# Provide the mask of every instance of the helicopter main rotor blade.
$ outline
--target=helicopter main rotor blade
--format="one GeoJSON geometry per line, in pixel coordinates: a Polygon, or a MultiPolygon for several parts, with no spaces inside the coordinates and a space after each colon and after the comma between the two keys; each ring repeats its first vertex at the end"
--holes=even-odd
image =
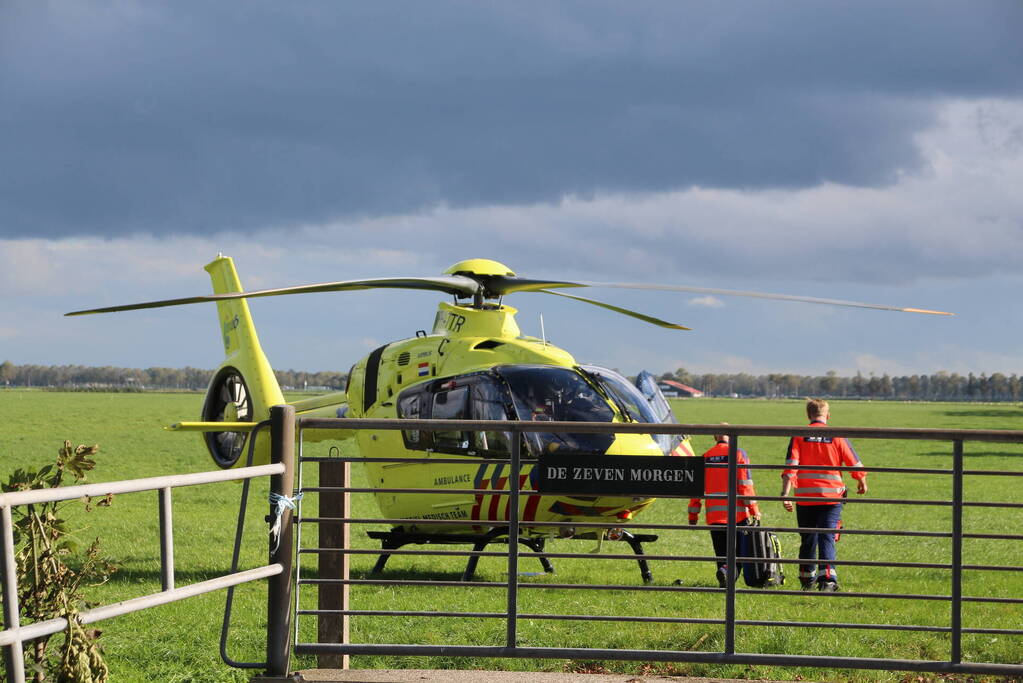
{"type": "Polygon", "coordinates": [[[650,316],[634,311],[591,299],[545,289],[531,289],[523,291],[529,291],[559,296],[590,304],[610,310],[665,328],[681,330],[690,330],[691,328],[672,323],[650,316]]]}
{"type": "MultiPolygon", "coordinates": [[[[581,281],[577,282],[550,282],[546,288],[579,287],[606,287],[611,288],[687,292],[701,294],[731,296],[789,301],[848,307],[853,307],[923,314],[951,316],[956,314],[948,312],[916,308],[866,303],[826,298],[768,293],[751,291],[712,288],[678,285],[672,285],[637,283],[613,283],[581,281]]],[[[535,291],[531,283],[540,281],[527,281],[527,286],[521,289],[525,291],[535,291]]]]}
{"type": "Polygon", "coordinates": [[[874,304],[826,298],[768,293],[761,292],[689,286],[636,283],[614,283],[606,282],[539,280],[502,276],[490,276],[483,282],[487,294],[500,295],[524,291],[537,291],[567,288],[592,287],[687,292],[701,294],[731,296],[779,300],[839,306],[947,316],[954,315],[953,313],[924,309],[874,304]]]}
{"type": "Polygon", "coordinates": [[[154,308],[247,298],[254,298],[298,294],[373,289],[405,289],[439,291],[464,297],[472,296],[479,291],[480,285],[473,279],[457,275],[446,275],[437,277],[389,278],[343,281],[289,287],[283,288],[198,296],[99,308],[70,312],[64,316],[71,316],[154,308]]]}
{"type": "Polygon", "coordinates": [[[689,286],[634,283],[612,283],[584,282],[584,286],[667,291],[678,291],[705,294],[769,299],[839,306],[924,314],[951,316],[955,313],[924,309],[858,302],[826,298],[768,293],[751,291],[710,288],[689,286]]]}

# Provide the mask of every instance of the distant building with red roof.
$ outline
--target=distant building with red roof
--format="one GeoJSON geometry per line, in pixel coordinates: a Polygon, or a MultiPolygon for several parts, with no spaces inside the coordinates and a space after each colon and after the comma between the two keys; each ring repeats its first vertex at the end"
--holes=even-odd
{"type": "Polygon", "coordinates": [[[698,398],[704,396],[704,392],[700,390],[681,383],[674,380],[659,380],[658,385],[665,397],[672,398],[698,398]]]}

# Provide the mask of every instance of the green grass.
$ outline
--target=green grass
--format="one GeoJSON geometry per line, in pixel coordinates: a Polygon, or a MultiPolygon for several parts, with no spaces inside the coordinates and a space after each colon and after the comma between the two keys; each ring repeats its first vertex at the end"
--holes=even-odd
{"type": "MultiPolygon", "coordinates": [[[[166,433],[161,426],[197,415],[202,397],[194,394],[102,394],[0,391],[0,478],[16,467],[47,463],[64,439],[102,446],[92,482],[213,469],[198,435],[166,433]]],[[[111,620],[99,626],[114,680],[219,681],[246,680],[249,673],[225,667],[216,651],[225,595],[220,592],[111,620]]],[[[640,592],[627,589],[641,585],[636,562],[587,559],[595,541],[551,540],[547,549],[581,556],[554,560],[556,575],[521,576],[522,584],[576,583],[622,585],[622,591],[523,589],[519,590],[521,612],[722,618],[723,595],[674,591],[640,592]]],[[[107,603],[158,591],[160,585],[156,493],[118,495],[112,508],[76,516],[89,526],[82,538],[99,536],[120,570],[108,584],[92,589],[92,598],[107,603]]],[[[241,485],[231,483],[175,489],[174,526],[178,585],[214,577],[228,572],[241,485]]],[[[736,650],[747,652],[942,659],[949,655],[949,639],[945,634],[743,626],[737,630],[736,650]]],[[[518,643],[525,646],[720,651],[725,643],[723,627],[710,625],[628,624],[590,621],[521,620],[518,643]]],[[[899,673],[683,664],[646,666],[640,662],[567,662],[551,660],[464,659],[354,656],[352,667],[540,669],[662,673],[748,678],[902,680],[899,673]]],[[[948,602],[768,594],[737,596],[737,618],[948,626],[948,602]]],[[[834,402],[832,424],[842,426],[1023,429],[1023,409],[1018,405],[834,402]]],[[[501,619],[360,617],[351,621],[354,642],[503,645],[506,626],[501,619]]],[[[504,609],[505,592],[492,588],[353,587],[352,608],[375,609],[499,612],[504,609]]],[[[674,404],[683,423],[805,424],[802,402],[700,399],[674,404]]],[[[847,535],[839,542],[839,559],[947,562],[951,553],[948,539],[847,535]]],[[[846,591],[948,595],[948,571],[841,567],[841,582],[846,591]]],[[[950,530],[947,508],[849,504],[844,515],[848,529],[950,530]]],[[[229,652],[237,660],[261,661],[265,644],[265,584],[238,588],[229,652]]],[[[937,442],[859,440],[854,443],[865,465],[950,468],[951,445],[937,442]]],[[[869,498],[946,499],[951,493],[949,476],[871,474],[869,498]]],[[[387,579],[458,579],[464,559],[394,556],[387,565],[387,579]]],[[[241,569],[266,562],[266,481],[253,484],[241,569]]],[[[962,640],[966,660],[1017,663],[1023,662],[1023,636],[968,635],[962,640]]],[[[968,571],[963,579],[965,596],[1018,597],[1023,595],[1023,572],[968,571]]],[[[654,585],[669,588],[677,577],[688,587],[716,587],[711,568],[703,562],[653,560],[654,585]]],[[[967,443],[967,469],[1021,471],[1023,446],[967,443]]],[[[968,627],[1022,628],[1020,605],[966,603],[962,622],[968,627]]],[[[665,555],[713,555],[706,531],[664,531],[645,551],[665,555]]],[[[1023,565],[1020,543],[967,539],[963,559],[970,564],[1023,565]]],[[[966,499],[1023,503],[1019,478],[971,477],[966,480],[966,499]]],[[[1023,511],[967,508],[966,532],[1019,533],[1023,511]]],[[[785,439],[749,438],[741,441],[756,465],[783,462],[785,439]]],[[[638,518],[639,523],[684,523],[686,501],[663,499],[638,518]]],[[[765,525],[795,526],[794,517],[774,501],[762,503],[765,525]]],[[[476,574],[479,580],[506,581],[505,561],[484,557],[476,574]]],[[[778,472],[760,470],[753,473],[760,495],[778,495],[778,472]]],[[[354,496],[353,514],[367,517],[379,515],[370,495],[354,496]]],[[[376,557],[353,556],[354,577],[366,577],[376,557]]],[[[316,619],[304,616],[299,622],[302,641],[315,641],[316,619]]],[[[784,555],[796,556],[798,535],[782,533],[784,555]]],[[[315,606],[315,589],[306,586],[301,593],[303,607],[315,606]]],[[[353,532],[356,547],[375,548],[360,528],[353,532]]],[[[604,542],[602,551],[630,555],[627,545],[604,542]]],[[[314,575],[315,559],[303,555],[303,576],[314,575]]],[[[303,546],[315,546],[316,528],[306,528],[303,546]]],[[[328,444],[311,444],[306,453],[325,456],[328,444]]],[[[309,494],[302,513],[315,514],[316,495],[309,494]]],[[[694,437],[698,452],[710,446],[710,437],[694,437]]],[[[539,570],[534,560],[522,558],[521,571],[539,570]]],[[[314,667],[312,658],[298,658],[296,668],[314,667]]],[[[795,583],[795,565],[787,565],[788,587],[795,583]]],[[[306,467],[306,485],[315,483],[315,469],[306,467]]],[[[361,468],[354,467],[356,487],[364,484],[361,468]]]]}

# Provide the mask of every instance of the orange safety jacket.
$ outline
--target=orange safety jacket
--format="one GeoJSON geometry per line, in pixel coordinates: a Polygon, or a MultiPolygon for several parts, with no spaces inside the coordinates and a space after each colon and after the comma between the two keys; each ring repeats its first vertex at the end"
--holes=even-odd
{"type": "MultiPolygon", "coordinates": [[[[719,494],[727,496],[729,485],[729,470],[725,467],[705,468],[704,479],[704,495],[719,494]]],[[[755,490],[749,471],[743,465],[749,464],[749,460],[744,450],[740,448],[737,452],[737,496],[756,496],[755,490]]],[[[706,500],[706,524],[728,524],[728,504],[727,497],[713,497],[706,500]]],[[[728,442],[719,442],[703,454],[705,463],[728,464],[729,446],[728,442]]],[[[758,503],[751,498],[743,499],[739,498],[736,503],[736,523],[741,523],[751,516],[759,515],[758,503]]],[[[688,510],[689,521],[692,525],[697,522],[701,508],[702,498],[692,498],[689,503],[688,510]]]]}
{"type": "MultiPolygon", "coordinates": [[[[794,437],[790,440],[786,462],[787,467],[782,474],[783,479],[795,476],[795,485],[794,496],[808,498],[804,501],[797,501],[797,505],[825,505],[840,502],[846,492],[841,472],[830,468],[841,466],[852,467],[864,467],[849,441],[843,437],[813,436],[811,437],[794,437]],[[814,469],[804,469],[811,465],[814,469]]],[[[858,480],[866,479],[866,471],[852,471],[851,476],[858,480]]],[[[827,427],[826,423],[819,421],[812,421],[809,426],[814,427],[827,427]]]]}

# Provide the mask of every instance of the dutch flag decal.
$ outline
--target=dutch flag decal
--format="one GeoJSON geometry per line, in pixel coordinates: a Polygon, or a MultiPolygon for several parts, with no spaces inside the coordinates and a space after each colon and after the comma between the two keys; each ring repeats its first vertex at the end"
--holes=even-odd
{"type": "Polygon", "coordinates": [[[427,376],[429,373],[429,362],[418,363],[418,376],[422,377],[423,376],[427,376]]]}

